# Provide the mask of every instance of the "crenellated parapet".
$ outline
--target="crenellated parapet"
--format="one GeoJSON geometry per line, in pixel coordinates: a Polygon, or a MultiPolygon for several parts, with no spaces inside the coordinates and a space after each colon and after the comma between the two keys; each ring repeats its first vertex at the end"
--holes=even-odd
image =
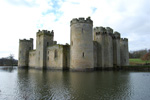
{"type": "Polygon", "coordinates": [[[72,19],[70,23],[70,25],[76,24],[79,23],[85,23],[92,24],[93,26],[93,21],[89,18],[91,17],[86,18],[86,19],[81,17],[77,19],[77,18],[72,19]]]}
{"type": "Polygon", "coordinates": [[[19,39],[19,42],[29,42],[33,43],[33,38],[30,38],[30,40],[24,39],[19,39]]]}
{"type": "Polygon", "coordinates": [[[53,41],[53,44],[56,45],[57,43],[57,41],[53,41]]]}
{"type": "Polygon", "coordinates": [[[120,33],[115,31],[113,35],[113,39],[120,39],[120,33]]]}
{"type": "Polygon", "coordinates": [[[103,27],[96,27],[95,26],[94,31],[96,34],[96,35],[100,35],[107,34],[107,32],[105,28],[103,27]]]}
{"type": "Polygon", "coordinates": [[[120,42],[128,42],[128,38],[122,38],[121,37],[120,42]]]}
{"type": "Polygon", "coordinates": [[[94,31],[98,32],[102,32],[102,33],[106,32],[106,29],[103,27],[96,27],[95,26],[94,31]]]}
{"type": "Polygon", "coordinates": [[[112,36],[113,34],[113,29],[109,27],[106,27],[106,30],[108,34],[112,36]]]}
{"type": "Polygon", "coordinates": [[[40,31],[40,29],[37,33],[37,36],[44,35],[54,36],[54,33],[52,29],[52,31],[44,30],[40,31]]]}

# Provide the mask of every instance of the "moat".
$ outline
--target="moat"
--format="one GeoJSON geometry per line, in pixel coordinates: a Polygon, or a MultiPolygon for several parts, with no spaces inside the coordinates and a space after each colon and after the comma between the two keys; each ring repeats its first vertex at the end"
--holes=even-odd
{"type": "Polygon", "coordinates": [[[150,96],[150,72],[145,72],[123,71],[107,71],[85,72],[73,72],[65,71],[67,72],[59,71],[44,71],[32,69],[28,70],[22,70],[15,68],[6,68],[0,67],[0,100],[149,100],[150,96]]]}

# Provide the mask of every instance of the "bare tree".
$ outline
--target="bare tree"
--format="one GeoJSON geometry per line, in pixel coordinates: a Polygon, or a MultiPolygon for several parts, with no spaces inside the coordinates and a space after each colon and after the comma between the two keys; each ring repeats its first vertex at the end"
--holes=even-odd
{"type": "Polygon", "coordinates": [[[8,57],[8,58],[10,61],[10,65],[13,66],[14,62],[14,55],[12,54],[11,53],[8,57]]]}
{"type": "Polygon", "coordinates": [[[12,54],[8,55],[10,56],[3,58],[5,57],[1,58],[0,59],[0,66],[15,66],[13,65],[17,66],[18,62],[18,60],[14,59],[14,55],[12,54]]]}
{"type": "Polygon", "coordinates": [[[141,58],[142,57],[150,51],[150,50],[144,49],[140,49],[142,50],[130,51],[129,53],[129,57],[132,58],[141,58]]]}
{"type": "Polygon", "coordinates": [[[150,59],[150,53],[146,53],[141,59],[144,61],[146,61],[146,65],[147,63],[150,59]]]}

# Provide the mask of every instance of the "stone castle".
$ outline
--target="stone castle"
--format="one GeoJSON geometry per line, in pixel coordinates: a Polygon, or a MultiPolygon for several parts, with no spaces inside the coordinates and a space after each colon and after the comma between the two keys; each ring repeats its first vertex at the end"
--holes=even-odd
{"type": "Polygon", "coordinates": [[[63,45],[57,44],[57,42],[53,40],[54,36],[54,34],[53,30],[51,31],[44,30],[40,31],[40,29],[36,34],[36,50],[33,50],[33,39],[28,40],[24,39],[23,40],[19,40],[19,51],[18,66],[20,67],[27,68],[48,69],[58,69],[65,70],[63,69],[76,70],[89,70],[100,69],[117,68],[123,66],[128,66],[129,64],[128,40],[127,38],[121,38],[120,33],[116,32],[112,32],[114,30],[109,27],[103,28],[105,27],[95,27],[93,30],[93,22],[89,17],[85,19],[81,18],[77,19],[77,18],[71,20],[70,25],[71,33],[70,38],[70,46],[69,44],[63,45]]]}

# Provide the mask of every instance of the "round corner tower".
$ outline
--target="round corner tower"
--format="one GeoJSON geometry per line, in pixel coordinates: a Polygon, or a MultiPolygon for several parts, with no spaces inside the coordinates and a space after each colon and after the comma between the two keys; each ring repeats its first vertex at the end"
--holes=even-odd
{"type": "Polygon", "coordinates": [[[22,39],[24,40],[19,40],[19,54],[18,63],[18,67],[22,67],[27,68],[28,66],[29,60],[28,62],[29,58],[29,51],[32,50],[33,50],[33,40],[31,37],[30,40],[22,39]]]}
{"type": "Polygon", "coordinates": [[[121,61],[120,62],[121,66],[128,66],[129,64],[129,57],[128,44],[128,39],[126,38],[121,38],[120,41],[120,53],[121,61]]]}
{"type": "Polygon", "coordinates": [[[70,69],[73,70],[83,70],[92,69],[94,68],[93,53],[93,38],[92,34],[93,26],[93,22],[90,18],[89,16],[88,18],[84,19],[85,18],[73,19],[71,21],[71,26],[70,24],[71,30],[71,37],[70,42],[71,48],[71,52],[70,57],[71,55],[70,64],[70,69]]]}
{"type": "Polygon", "coordinates": [[[97,46],[97,68],[102,67],[100,68],[104,67],[104,42],[103,35],[106,34],[106,29],[103,27],[95,27],[94,30],[93,34],[94,36],[94,41],[97,41],[98,45],[97,46]]]}
{"type": "Polygon", "coordinates": [[[98,51],[97,54],[97,68],[104,68],[113,67],[113,44],[112,39],[113,29],[112,29],[109,27],[104,28],[106,27],[95,27],[94,30],[93,34],[94,36],[94,41],[97,41],[98,45],[97,46],[98,51]]]}

